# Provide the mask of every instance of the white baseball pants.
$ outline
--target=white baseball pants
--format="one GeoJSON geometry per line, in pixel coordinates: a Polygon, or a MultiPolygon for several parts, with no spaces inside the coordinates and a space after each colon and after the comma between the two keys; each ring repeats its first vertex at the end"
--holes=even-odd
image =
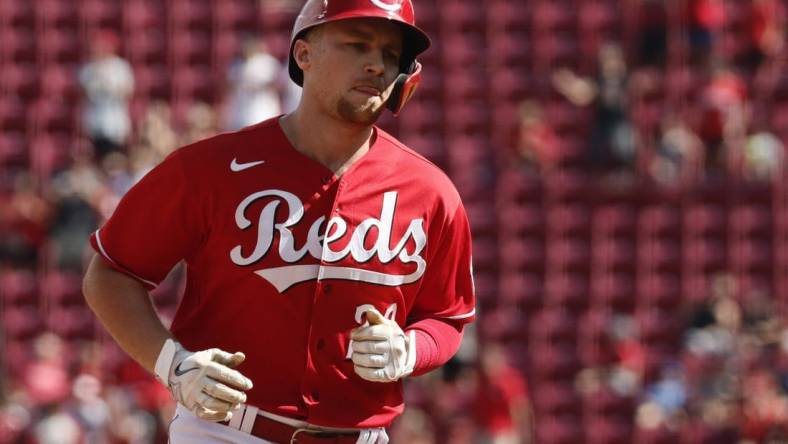
{"type": "MultiPolygon", "coordinates": [[[[246,432],[217,423],[201,419],[182,406],[178,404],[168,432],[169,444],[277,444],[256,437],[246,432]]],[[[384,428],[363,429],[357,444],[388,444],[388,437],[384,428]]],[[[287,423],[293,422],[298,427],[302,427],[307,424],[290,419],[287,423]]],[[[234,412],[234,417],[242,417],[241,412],[234,412]]],[[[253,421],[247,426],[251,429],[253,421]]]]}

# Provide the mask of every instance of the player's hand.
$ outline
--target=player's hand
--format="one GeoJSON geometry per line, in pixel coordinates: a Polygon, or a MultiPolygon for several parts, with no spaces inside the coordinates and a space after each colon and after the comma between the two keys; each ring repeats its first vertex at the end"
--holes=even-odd
{"type": "Polygon", "coordinates": [[[396,381],[412,373],[415,363],[415,337],[413,333],[406,335],[397,323],[384,317],[380,312],[374,309],[366,310],[366,317],[369,325],[358,327],[351,332],[352,346],[352,360],[354,364],[354,371],[363,379],[374,382],[389,382],[396,381]]]}
{"type": "MultiPolygon", "coordinates": [[[[252,388],[252,382],[238,371],[233,369],[245,359],[245,355],[239,352],[232,354],[216,348],[195,352],[188,351],[176,342],[176,349],[169,366],[167,385],[175,400],[199,417],[211,421],[226,421],[232,418],[232,410],[239,408],[241,404],[246,402],[246,395],[244,391],[252,388]]],[[[167,359],[162,352],[159,358],[167,359]]],[[[157,361],[157,374],[160,367],[157,361]]]]}

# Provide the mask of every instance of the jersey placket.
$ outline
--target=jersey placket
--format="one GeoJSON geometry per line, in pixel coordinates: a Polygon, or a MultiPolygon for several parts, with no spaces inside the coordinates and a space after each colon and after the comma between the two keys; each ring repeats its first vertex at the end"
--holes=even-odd
{"type": "MultiPolygon", "coordinates": [[[[323,236],[323,247],[313,297],[311,315],[307,337],[306,358],[306,370],[302,384],[302,398],[309,411],[320,403],[320,389],[319,385],[320,378],[316,364],[315,359],[321,359],[321,352],[325,346],[326,338],[322,336],[325,332],[314,332],[315,317],[320,315],[316,309],[320,298],[327,296],[332,292],[332,284],[323,282],[324,268],[328,264],[325,259],[325,239],[327,232],[323,236]]],[[[328,222],[339,210],[338,204],[346,182],[331,175],[321,179],[324,191],[329,189],[337,180],[337,189],[329,213],[326,217],[326,231],[328,227],[328,222]]]]}

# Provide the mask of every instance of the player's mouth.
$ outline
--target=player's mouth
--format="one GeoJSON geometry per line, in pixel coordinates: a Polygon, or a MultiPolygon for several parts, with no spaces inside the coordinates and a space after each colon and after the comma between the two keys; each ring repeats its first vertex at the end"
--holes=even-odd
{"type": "Polygon", "coordinates": [[[353,88],[353,90],[365,95],[372,96],[380,96],[382,93],[382,91],[376,87],[372,86],[368,86],[362,85],[361,86],[357,86],[353,88]]]}

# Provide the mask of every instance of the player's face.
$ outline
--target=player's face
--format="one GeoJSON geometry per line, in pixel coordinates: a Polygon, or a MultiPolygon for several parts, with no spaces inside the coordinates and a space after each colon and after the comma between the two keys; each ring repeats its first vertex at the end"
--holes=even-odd
{"type": "Polygon", "coordinates": [[[345,120],[370,126],[378,119],[391,92],[391,87],[399,71],[399,62],[402,51],[402,31],[400,27],[386,20],[378,19],[356,19],[330,23],[323,26],[318,35],[315,43],[318,47],[314,52],[309,75],[315,81],[310,84],[327,111],[345,120]]]}

